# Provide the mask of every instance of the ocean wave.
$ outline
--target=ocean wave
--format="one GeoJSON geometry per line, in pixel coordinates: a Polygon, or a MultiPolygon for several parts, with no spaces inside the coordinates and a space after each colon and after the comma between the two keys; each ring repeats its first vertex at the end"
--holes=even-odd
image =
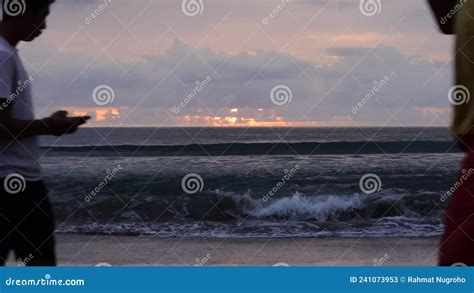
{"type": "Polygon", "coordinates": [[[167,222],[153,223],[135,223],[119,224],[115,223],[101,224],[96,223],[61,226],[57,229],[58,233],[100,235],[150,236],[167,237],[186,237],[239,238],[259,238],[263,237],[280,238],[286,237],[297,238],[305,238],[309,237],[316,238],[339,237],[347,238],[360,237],[430,237],[442,235],[443,225],[439,223],[430,223],[401,218],[397,220],[389,220],[362,227],[343,225],[332,226],[321,224],[313,224],[305,222],[287,222],[281,223],[258,221],[247,221],[243,223],[216,223],[210,222],[188,223],[167,222]]]}
{"type": "MultiPolygon", "coordinates": [[[[108,222],[111,218],[113,223],[160,222],[209,222],[236,223],[248,221],[262,221],[277,222],[296,221],[317,224],[333,225],[337,227],[346,225],[355,226],[366,226],[378,221],[403,217],[415,220],[422,219],[439,225],[442,219],[442,209],[438,195],[428,193],[413,195],[403,194],[392,191],[386,191],[371,195],[362,194],[344,195],[328,195],[308,196],[298,193],[288,196],[273,199],[267,202],[261,199],[252,198],[248,193],[243,194],[225,193],[217,191],[212,194],[176,197],[174,200],[168,199],[148,197],[143,200],[130,201],[124,210],[123,202],[115,197],[104,198],[84,204],[85,211],[75,213],[71,220],[77,223],[98,222],[108,222]]],[[[66,219],[70,217],[74,204],[68,201],[56,202],[60,219],[66,219]]]]}
{"type": "Polygon", "coordinates": [[[314,219],[320,221],[325,221],[338,213],[353,209],[360,209],[364,207],[365,197],[361,196],[344,197],[342,196],[323,196],[315,198],[309,198],[299,195],[301,194],[296,194],[291,197],[287,197],[277,200],[269,205],[261,208],[251,213],[251,215],[258,218],[267,217],[286,217],[290,215],[296,216],[299,219],[314,219]]]}
{"type": "Polygon", "coordinates": [[[457,153],[463,151],[455,145],[457,144],[453,141],[362,141],[358,142],[309,142],[287,143],[283,142],[279,143],[233,143],[211,144],[167,145],[100,145],[94,146],[90,145],[74,146],[43,146],[42,149],[45,155],[51,156],[55,155],[80,156],[86,154],[90,156],[180,156],[244,156],[253,155],[257,156],[266,155],[313,155],[336,154],[398,154],[421,153],[457,153]]]}
{"type": "MultiPolygon", "coordinates": [[[[251,198],[248,194],[242,196],[230,195],[223,196],[232,198],[233,205],[231,211],[233,215],[240,215],[240,217],[255,219],[275,219],[298,220],[322,222],[349,222],[355,220],[359,221],[383,219],[383,218],[404,216],[414,218],[419,218],[428,216],[437,218],[441,213],[441,207],[435,205],[435,201],[439,203],[440,195],[429,193],[425,194],[409,195],[405,193],[398,193],[390,190],[370,195],[363,194],[341,195],[329,195],[307,196],[297,192],[290,196],[283,197],[274,199],[266,204],[262,201],[251,198]]],[[[227,204],[227,208],[231,207],[227,204]]]]}

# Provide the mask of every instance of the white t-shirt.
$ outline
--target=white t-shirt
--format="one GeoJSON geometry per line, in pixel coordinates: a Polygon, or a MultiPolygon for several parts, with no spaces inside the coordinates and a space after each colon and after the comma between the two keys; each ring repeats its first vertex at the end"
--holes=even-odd
{"type": "MultiPolygon", "coordinates": [[[[7,42],[4,38],[0,37],[0,98],[7,99],[6,102],[0,102],[0,111],[8,111],[9,117],[24,120],[34,120],[35,117],[31,95],[31,85],[33,78],[27,74],[16,49],[7,42]]],[[[16,173],[22,175],[27,181],[36,181],[41,180],[42,176],[41,166],[39,161],[40,153],[38,137],[33,136],[22,138],[17,138],[16,140],[6,139],[0,139],[0,178],[4,178],[11,174],[16,173]]]]}

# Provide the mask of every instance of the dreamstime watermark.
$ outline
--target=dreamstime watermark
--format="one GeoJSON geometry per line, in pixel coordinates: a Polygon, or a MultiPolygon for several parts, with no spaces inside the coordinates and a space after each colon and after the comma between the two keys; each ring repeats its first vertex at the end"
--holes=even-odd
{"type": "Polygon", "coordinates": [[[449,19],[454,18],[457,13],[461,10],[464,5],[464,3],[467,3],[467,0],[459,0],[458,2],[445,16],[441,17],[440,22],[443,26],[444,25],[449,22],[449,19]]]}
{"type": "Polygon", "coordinates": [[[390,258],[391,257],[387,254],[383,254],[385,255],[380,258],[375,258],[373,261],[373,267],[379,267],[384,265],[390,258]]]}
{"type": "Polygon", "coordinates": [[[19,258],[17,259],[18,265],[16,266],[20,267],[24,267],[28,265],[34,258],[34,255],[30,253],[27,257],[23,259],[19,258]]]}
{"type": "Polygon", "coordinates": [[[272,11],[271,13],[270,13],[262,19],[262,23],[265,25],[269,24],[273,18],[275,18],[285,7],[289,2],[289,0],[281,0],[281,3],[276,6],[272,11]]]}
{"type": "Polygon", "coordinates": [[[284,185],[293,178],[300,169],[300,167],[297,163],[292,169],[288,170],[284,170],[285,175],[278,182],[270,191],[263,196],[263,200],[264,202],[268,202],[275,194],[279,192],[284,185]]]}
{"type": "Polygon", "coordinates": [[[382,184],[381,180],[378,175],[370,173],[365,175],[360,178],[359,183],[360,190],[366,194],[372,194],[377,192],[381,190],[382,184]]]}
{"type": "Polygon", "coordinates": [[[182,11],[185,15],[190,16],[196,16],[202,14],[204,11],[204,5],[203,0],[183,0],[182,3],[182,11]]]}
{"type": "Polygon", "coordinates": [[[91,24],[112,2],[112,0],[103,0],[103,3],[99,4],[95,10],[89,15],[85,18],[84,23],[87,25],[91,24]]]}
{"type": "Polygon", "coordinates": [[[93,101],[99,106],[104,106],[113,103],[113,102],[115,98],[115,92],[112,87],[111,87],[107,85],[98,85],[94,90],[92,94],[93,101]]]}
{"type": "Polygon", "coordinates": [[[275,264],[274,263],[273,267],[290,267],[290,265],[286,263],[280,262],[275,264]]]}
{"type": "Polygon", "coordinates": [[[179,114],[188,104],[192,102],[203,89],[208,86],[212,79],[209,75],[204,80],[200,81],[196,81],[195,84],[196,85],[192,92],[188,94],[188,96],[181,103],[177,105],[172,109],[175,114],[179,114]]]}
{"type": "Polygon", "coordinates": [[[466,169],[462,169],[459,178],[451,188],[446,192],[441,195],[440,200],[442,202],[444,202],[448,200],[456,190],[460,188],[474,173],[474,169],[472,168],[471,168],[467,170],[466,169]]]}
{"type": "Polygon", "coordinates": [[[26,180],[21,174],[13,173],[7,176],[4,180],[4,188],[7,193],[14,195],[24,191],[26,188],[26,180]]]}
{"type": "Polygon", "coordinates": [[[360,4],[359,6],[361,13],[365,16],[373,16],[377,14],[380,14],[382,10],[382,5],[380,0],[360,0],[360,4]]]}
{"type": "Polygon", "coordinates": [[[373,81],[373,86],[370,90],[365,96],[357,105],[352,108],[352,113],[355,114],[363,108],[366,104],[370,102],[371,99],[375,97],[378,92],[383,89],[390,80],[388,76],[385,76],[383,80],[377,81],[378,80],[373,81]]]}
{"type": "Polygon", "coordinates": [[[25,279],[27,278],[17,279],[9,278],[5,280],[5,285],[8,287],[69,287],[78,286],[83,287],[87,284],[84,279],[58,279],[52,278],[51,274],[45,274],[45,276],[37,279],[25,279]]]}
{"type": "Polygon", "coordinates": [[[84,201],[88,203],[99,193],[112,181],[123,168],[120,164],[118,166],[111,170],[107,170],[106,172],[107,174],[101,182],[88,194],[84,197],[84,201]]]}
{"type": "Polygon", "coordinates": [[[451,87],[448,93],[448,98],[449,102],[455,106],[459,106],[468,103],[470,100],[470,92],[468,88],[462,85],[456,85],[452,87],[451,87]]]}
{"type": "Polygon", "coordinates": [[[17,97],[21,95],[25,90],[31,86],[34,79],[32,76],[29,76],[27,80],[23,81],[21,81],[21,80],[17,82],[17,86],[15,92],[10,95],[1,105],[0,103],[0,111],[2,111],[8,107],[9,105],[15,101],[17,97]]]}
{"type": "Polygon", "coordinates": [[[25,0],[3,0],[3,10],[6,15],[13,17],[23,14],[26,12],[26,5],[25,0]]]}
{"type": "Polygon", "coordinates": [[[204,187],[204,181],[202,177],[198,174],[194,173],[190,173],[185,176],[182,180],[181,184],[183,191],[187,193],[188,194],[195,194],[202,191],[204,187]]]}
{"type": "Polygon", "coordinates": [[[194,266],[196,267],[200,267],[204,266],[208,264],[212,257],[209,253],[204,257],[202,258],[197,258],[196,257],[194,266]]]}
{"type": "Polygon", "coordinates": [[[276,85],[272,90],[270,94],[270,99],[273,104],[277,106],[280,106],[291,103],[293,98],[293,94],[291,90],[288,86],[284,85],[276,85]]]}

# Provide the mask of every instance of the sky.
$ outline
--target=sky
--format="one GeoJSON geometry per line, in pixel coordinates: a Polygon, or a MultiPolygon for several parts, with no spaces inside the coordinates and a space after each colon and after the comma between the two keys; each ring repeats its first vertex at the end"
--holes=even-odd
{"type": "Polygon", "coordinates": [[[440,35],[424,0],[373,0],[363,4],[358,0],[163,0],[73,0],[59,0],[53,5],[47,31],[34,42],[21,44],[20,53],[32,79],[37,116],[44,117],[56,110],[64,109],[75,115],[88,114],[93,116],[90,126],[119,127],[226,126],[353,126],[358,127],[449,126],[451,114],[448,92],[452,84],[452,37],[440,35]]]}

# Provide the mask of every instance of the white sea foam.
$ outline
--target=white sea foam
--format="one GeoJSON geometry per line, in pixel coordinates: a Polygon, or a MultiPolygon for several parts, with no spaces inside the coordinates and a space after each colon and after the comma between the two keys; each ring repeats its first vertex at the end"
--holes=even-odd
{"type": "Polygon", "coordinates": [[[251,213],[252,216],[259,217],[266,217],[273,216],[284,217],[294,215],[300,219],[303,218],[311,218],[321,221],[325,221],[331,216],[346,210],[355,209],[359,209],[363,207],[367,197],[363,195],[343,196],[332,196],[334,195],[313,197],[309,198],[304,196],[299,193],[296,193],[292,196],[279,199],[276,200],[270,204],[251,213]]]}

